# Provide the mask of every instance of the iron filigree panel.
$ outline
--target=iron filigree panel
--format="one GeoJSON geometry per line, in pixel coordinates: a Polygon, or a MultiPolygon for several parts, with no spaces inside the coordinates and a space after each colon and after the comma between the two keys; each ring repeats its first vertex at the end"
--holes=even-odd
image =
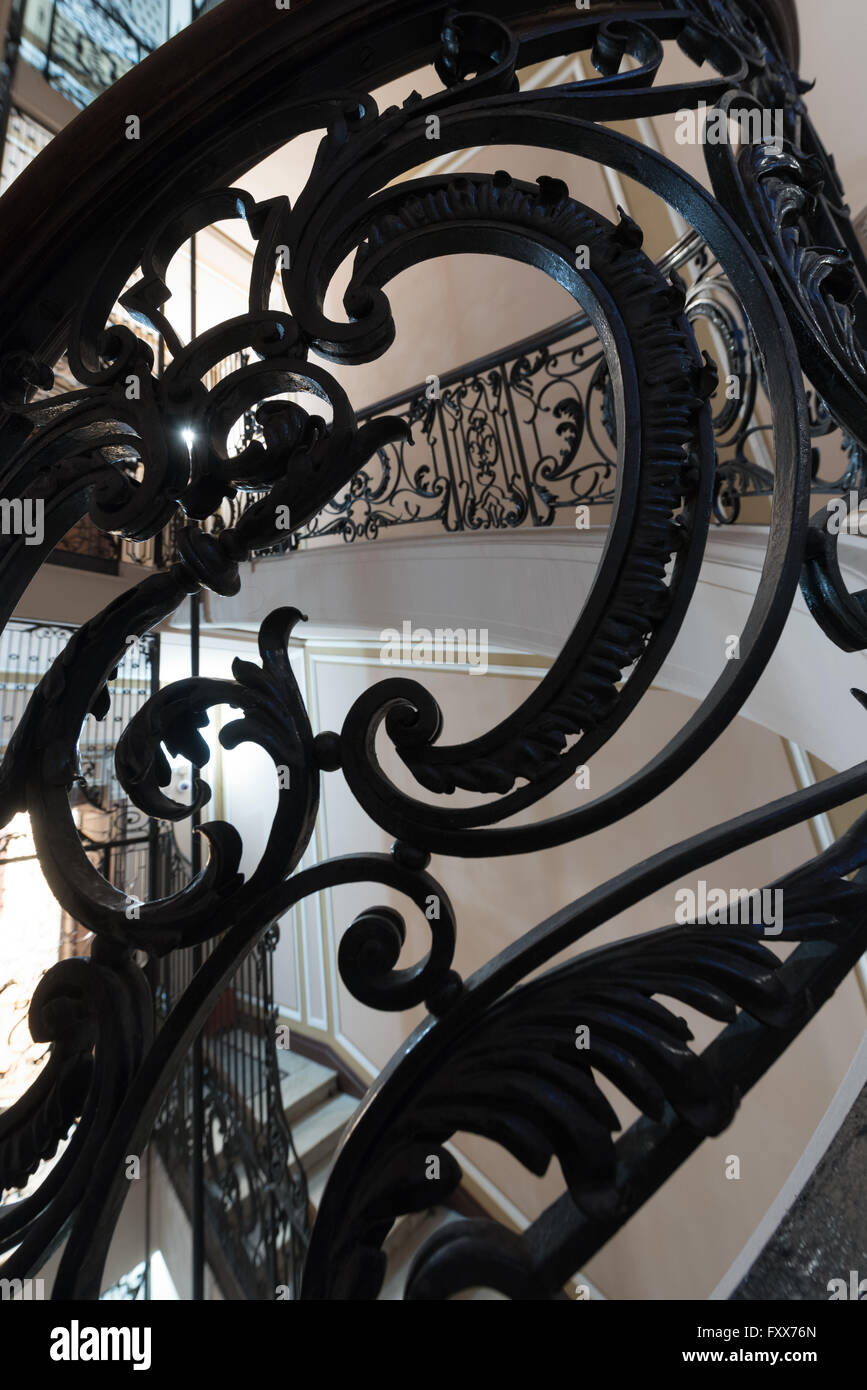
{"type": "MultiPolygon", "coordinates": [[[[424,958],[403,964],[404,918],[374,904],[343,933],[338,964],[346,988],[369,1009],[401,1011],[424,1002],[429,1014],[372,1086],[336,1157],[307,1255],[303,1298],[375,1298],[383,1277],[382,1243],[396,1215],[431,1203],[423,1156],[441,1157],[437,1196],[446,1197],[462,1176],[444,1143],[459,1129],[491,1137],[537,1174],[557,1155],[568,1190],[520,1237],[493,1223],[455,1223],[419,1253],[407,1296],[434,1299],[483,1283],[517,1298],[549,1298],[703,1140],[728,1125],[739,1101],[836,988],[867,945],[864,887],[848,877],[867,860],[864,823],[777,885],[786,891],[785,961],[748,925],[662,927],[534,973],[617,914],[683,874],[867,792],[867,764],[675,845],[534,925],[466,982],[452,968],[459,924],[429,857],[516,856],[577,840],[647,804],[677,780],[734,719],[772,658],[803,573],[816,615],[839,644],[867,647],[863,613],[842,589],[823,520],[810,525],[811,425],[802,372],[848,437],[863,443],[862,259],[778,26],[745,0],[683,0],[637,12],[495,0],[485,14],[398,3],[363,54],[367,85],[433,62],[442,90],[385,111],[349,77],[357,39],[349,18],[287,96],[282,72],[246,92],[244,109],[185,148],[123,236],[107,221],[98,274],[83,253],[71,324],[24,325],[3,360],[2,464],[5,493],[45,504],[45,544],[28,548],[13,534],[0,541],[6,615],[55,544],[86,514],[101,531],[147,540],[178,513],[184,521],[171,567],[144,579],[77,632],[33,695],[0,768],[0,820],[26,809],[45,874],[60,904],[97,937],[90,960],[65,960],[46,976],[32,1002],[30,1032],[53,1050],[34,1088],[0,1119],[0,1178],[20,1184],[72,1129],[61,1160],[33,1195],[0,1214],[0,1242],[10,1275],[26,1277],[66,1238],[54,1298],[94,1298],[124,1190],[123,1156],[140,1151],[187,1052],[237,968],[294,902],[337,883],[387,885],[422,915],[431,894],[441,902],[424,958]],[[69,814],[83,720],[108,713],[107,683],[124,650],[201,589],[234,594],[250,553],[282,542],[281,510],[303,529],[360,477],[340,519],[375,536],[377,502],[405,466],[402,450],[420,421],[402,414],[361,420],[325,363],[362,364],[384,352],[396,336],[387,286],[402,269],[464,251],[523,262],[558,280],[590,322],[601,346],[593,380],[610,426],[612,525],[593,589],[548,676],[510,717],[467,744],[443,746],[441,709],[419,681],[382,680],[353,704],[339,731],[311,729],[285,645],[301,614],[290,607],[263,618],[259,663],[236,661],[233,681],[192,678],[161,689],[128,723],[116,753],[118,778],[141,812],[171,821],[191,812],[167,796],[167,750],[203,767],[208,751],[199,731],[217,703],[241,712],[220,734],[226,747],[252,740],[290,772],[258,867],[242,878],[238,833],[225,822],[204,823],[210,859],[190,883],[127,920],[119,894],[90,863],[69,814]],[[606,219],[551,177],[414,175],[430,155],[429,118],[440,125],[439,151],[523,145],[581,155],[650,187],[690,223],[743,313],[770,404],[775,463],[767,558],[740,648],[686,726],[632,778],[576,810],[516,828],[513,814],[539,802],[605,746],[645,693],[683,627],[719,494],[713,411],[716,371],[696,345],[696,315],[705,314],[737,354],[739,328],[717,291],[695,296],[648,257],[634,221],[606,219]],[[183,343],[172,320],[165,269],[190,235],[224,218],[244,218],[256,243],[247,313],[183,343]],[[603,123],[708,104],[728,110],[736,99],[785,110],[783,155],[756,144],[709,153],[715,197],[667,159],[603,123]],[[363,809],[396,839],[391,855],[361,853],[299,870],[315,824],[322,776],[340,771],[363,809]],[[302,196],[257,202],[230,181],[280,141],[324,125],[328,128],[302,196]],[[160,957],[204,941],[213,946],[153,1039],[150,991],[133,951],[160,957]],[[522,91],[521,70],[573,52],[590,56],[594,77],[522,91]],[[686,1003],[726,1026],[702,1054],[661,995],[686,1003]],[[643,1116],[616,1144],[617,1119],[594,1074],[610,1077],[643,1116]],[[117,302],[165,340],[169,363],[159,376],[146,337],[109,319],[117,302]],[[241,487],[262,495],[217,534],[197,526],[241,487]],[[380,728],[414,778],[413,796],[394,786],[376,756],[380,728]],[[666,83],[665,43],[673,41],[705,72],[688,85],[666,83]],[[325,312],[326,289],[348,255],[354,262],[342,319],[325,312]],[[38,399],[62,345],[80,389],[38,399]],[[238,452],[228,443],[237,421],[256,409],[259,429],[238,452]],[[592,1026],[586,1055],[571,1045],[576,1015],[592,1026]],[[441,800],[459,788],[487,798],[460,810],[441,800]],[[328,422],[287,397],[312,394],[327,404],[328,422]],[[285,305],[269,307],[279,247],[285,305]]],[[[444,465],[411,490],[452,529],[508,526],[574,488],[572,448],[586,417],[575,393],[557,397],[564,451],[529,474],[516,464],[508,395],[524,401],[529,377],[559,371],[549,355],[452,390],[438,415],[444,465]],[[459,433],[467,469],[459,487],[446,461],[459,433]]],[[[307,5],[280,22],[306,35],[307,5]]],[[[39,161],[15,185],[20,198],[38,177],[39,161]]],[[[197,778],[193,807],[205,807],[209,788],[197,778]]]]}

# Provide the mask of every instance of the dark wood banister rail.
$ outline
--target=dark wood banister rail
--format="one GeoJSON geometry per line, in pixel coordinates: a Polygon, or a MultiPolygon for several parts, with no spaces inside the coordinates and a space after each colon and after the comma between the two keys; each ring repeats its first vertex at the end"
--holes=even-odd
{"type": "MultiPolygon", "coordinates": [[[[0,202],[0,352],[25,349],[50,362],[63,351],[65,331],[83,284],[134,225],[140,227],[142,242],[155,212],[216,184],[231,183],[293,133],[286,102],[276,91],[304,100],[342,86],[367,90],[430,60],[437,47],[447,4],[440,0],[293,0],[291,11],[278,10],[271,0],[227,0],[174,37],[81,112],[16,180],[0,202]],[[127,115],[140,115],[143,135],[132,153],[124,134],[127,115]],[[394,30],[388,53],[377,54],[375,37],[389,24],[394,30]]],[[[530,0],[486,0],[483,8],[517,28],[574,11],[570,4],[541,5],[530,0]]],[[[798,32],[794,0],[762,0],[761,13],[774,23],[793,62],[798,60],[798,32]]],[[[650,8],[625,0],[624,11],[650,8]]]]}

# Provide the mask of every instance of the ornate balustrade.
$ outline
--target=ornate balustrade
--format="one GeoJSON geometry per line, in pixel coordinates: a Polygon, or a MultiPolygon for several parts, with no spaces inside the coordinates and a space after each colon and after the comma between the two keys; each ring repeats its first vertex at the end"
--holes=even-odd
{"type": "MultiPolygon", "coordinates": [[[[272,931],[242,963],[205,1027],[204,1153],[205,1199],[213,1232],[206,1254],[228,1296],[265,1297],[278,1285],[297,1290],[308,1236],[306,1178],[285,1119],[280,1090],[272,959],[278,933],[272,931]]],[[[189,883],[191,865],[178,848],[171,827],[148,819],[129,801],[115,774],[116,743],[121,731],[159,687],[159,637],[148,637],[128,646],[111,683],[112,709],[104,718],[86,720],[78,748],[80,771],[74,794],[79,834],[86,857],[103,879],[125,892],[130,907],[149,898],[170,899],[189,883]]],[[[7,911],[0,934],[0,986],[3,1056],[0,1066],[0,1111],[19,1100],[48,1058],[50,1049],[34,1045],[27,1034],[26,1017],[14,1003],[23,986],[46,975],[57,961],[88,955],[92,940],[82,924],[59,914],[53,939],[44,932],[30,947],[7,911]]],[[[75,632],[74,626],[12,620],[0,636],[0,752],[5,750],[34,690],[75,632]]],[[[183,1200],[189,1204],[194,1076],[190,1058],[167,1095],[156,1128],[156,1147],[183,1200]]],[[[190,950],[176,952],[149,970],[157,1027],[162,1025],[192,979],[195,963],[190,950]]],[[[25,824],[0,838],[0,899],[21,900],[20,874],[32,865],[32,840],[25,824]]],[[[112,1292],[111,1297],[138,1297],[137,1286],[112,1292]]],[[[21,1191],[7,1194],[20,1201],[21,1191]]]]}
{"type": "MultiPolygon", "coordinates": [[[[340,1148],[309,1244],[302,1298],[374,1298],[383,1278],[382,1244],[395,1217],[448,1197],[462,1174],[446,1143],[457,1130],[492,1138],[536,1174],[558,1157],[567,1190],[520,1236],[495,1222],[454,1222],[418,1253],[406,1296],[438,1299],[482,1283],[518,1299],[549,1298],[736,1110],[739,1101],[829,998],[867,946],[866,888],[850,875],[867,861],[865,823],[769,888],[785,894],[785,928],[771,941],[757,922],[673,925],[594,950],[591,932],[659,887],[867,792],[867,763],[674,845],[526,929],[467,981],[452,969],[458,931],[447,888],[429,873],[430,856],[520,858],[612,825],[674,784],[735,718],[772,658],[801,582],[827,638],[850,651],[867,647],[863,603],[843,590],[827,507],[810,520],[814,444],[803,376],[855,448],[865,445],[864,262],[833,166],[809,120],[790,4],[727,0],[591,7],[494,0],[481,12],[448,11],[425,0],[298,0],[289,12],[227,0],[104,95],[18,178],[1,203],[2,487],[45,504],[44,546],[3,537],[0,564],[8,612],[50,549],[86,512],[103,531],[151,538],[181,509],[186,520],[171,567],[144,580],[77,632],[33,696],[0,768],[2,820],[26,808],[46,877],[62,906],[97,936],[90,961],[62,961],[41,983],[30,1012],[32,1035],[53,1045],[40,1092],[0,1116],[0,1177],[24,1179],[73,1131],[52,1179],[0,1218],[9,1274],[25,1276],[66,1236],[54,1298],[94,1298],[125,1188],[124,1156],[141,1151],[190,1050],[238,968],[295,902],[330,885],[388,886],[425,919],[428,953],[404,964],[405,922],[394,910],[370,905],[341,936],[338,965],[345,987],[368,1010],[428,1012],[370,1090],[340,1148]],[[592,593],[548,676],[509,718],[462,746],[442,744],[442,712],[421,682],[395,677],[363,693],[337,730],[312,730],[286,655],[298,612],[290,607],[262,617],[259,664],[238,661],[232,681],[194,677],[161,689],[127,725],[118,744],[117,771],[131,799],[147,815],[176,821],[191,811],[168,797],[166,749],[203,766],[208,752],[198,731],[216,703],[239,710],[221,741],[259,743],[276,763],[278,806],[259,866],[242,877],[238,833],[222,821],[203,824],[209,861],[180,892],[148,901],[130,922],[119,894],[86,860],[68,809],[81,721],[111,707],[111,674],[130,636],[148,632],[201,589],[237,593],[245,560],[319,517],[347,524],[341,492],[409,439],[405,409],[363,420],[321,360],[350,366],[379,356],[395,337],[387,286],[401,270],[459,251],[524,261],[568,289],[603,347],[616,481],[608,542],[592,593]],[[629,781],[567,813],[516,826],[513,820],[596,758],[653,682],[687,614],[715,509],[725,515],[755,440],[738,411],[725,421],[736,441],[721,492],[715,370],[701,353],[684,278],[651,262],[634,221],[606,219],[557,179],[526,183],[500,170],[500,144],[576,153],[648,186],[688,220],[748,323],[773,465],[767,560],[739,649],[685,727],[629,781]],[[173,327],[163,279],[172,254],[196,231],[225,217],[245,218],[256,242],[248,313],[182,344],[173,327]],[[781,112],[782,138],[705,146],[713,194],[667,159],[603,123],[699,106],[781,112]],[[396,841],[391,855],[359,853],[298,871],[316,822],[321,779],[340,770],[361,808],[396,841]],[[247,168],[303,131],[327,129],[303,196],[256,202],[237,186],[247,168]],[[133,952],[161,959],[202,947],[200,962],[153,1038],[151,992],[133,952]],[[417,177],[435,117],[442,151],[490,146],[490,173],[417,177]],[[592,79],[521,90],[523,69],[576,52],[593,64],[592,79]],[[432,64],[441,88],[381,112],[370,90],[432,64]],[[686,1025],[658,996],[685,1002],[721,1025],[709,1047],[694,1051],[686,1025]],[[118,298],[166,341],[162,376],[143,337],[108,320],[118,298]],[[198,526],[241,487],[263,495],[217,536],[198,526]],[[355,256],[343,319],[325,313],[325,290],[346,256],[355,256]],[[601,1073],[642,1113],[616,1143],[617,1115],[596,1084],[601,1073]],[[377,757],[380,729],[415,780],[414,796],[394,785],[377,757]],[[64,349],[81,390],[35,401],[64,349]],[[227,439],[244,412],[257,407],[262,436],[233,454],[227,439]],[[676,44],[697,66],[692,84],[668,82],[665,45],[676,44]],[[126,113],[141,111],[147,136],[133,152],[119,134],[126,113]],[[329,402],[330,422],[276,396],[306,392],[329,402]],[[243,349],[251,360],[207,389],[206,373],[243,349]],[[61,175],[68,193],[58,208],[45,193],[61,175]],[[269,307],[277,264],[286,308],[269,307]],[[561,966],[537,973],[567,948],[581,947],[561,966]],[[576,1025],[588,1028],[588,1049],[575,1049],[576,1025]],[[456,788],[484,798],[456,808],[456,788]]],[[[462,480],[447,471],[423,480],[444,518],[469,526],[515,511],[472,493],[486,462],[476,448],[462,480]]],[[[572,468],[512,469],[529,511],[574,501],[572,468]]],[[[444,450],[451,425],[447,386],[434,413],[444,450]]],[[[197,779],[193,810],[205,807],[208,788],[197,779]]]]}
{"type": "MultiPolygon", "coordinates": [[[[371,541],[390,528],[418,525],[450,532],[503,530],[553,524],[561,512],[570,525],[577,508],[612,507],[617,493],[617,426],[610,372],[600,339],[587,315],[580,314],[473,362],[460,365],[357,412],[359,425],[390,415],[405,422],[406,437],[384,445],[302,531],[288,529],[282,541],[254,554],[257,558],[286,554],[312,540],[371,541]]],[[[661,273],[682,278],[687,318],[696,333],[706,328],[707,349],[719,381],[712,402],[716,452],[714,523],[731,525],[742,518],[742,503],[749,498],[770,498],[774,484],[773,433],[764,371],[744,308],[716,258],[695,233],[689,233],[658,263],[661,273]]],[[[811,488],[816,497],[848,496],[864,484],[863,446],[838,426],[826,403],[806,382],[811,438],[824,444],[824,462],[815,454],[811,488]]],[[[232,526],[267,493],[240,490],[200,524],[213,536],[232,526]]],[[[142,564],[172,557],[184,518],[175,516],[155,546],[129,556],[142,564]]],[[[237,454],[265,437],[253,409],[237,425],[230,449],[237,454]]],[[[248,364],[247,354],[239,354],[208,375],[207,386],[248,364]]]]}
{"type": "MultiPolygon", "coordinates": [[[[432,525],[449,532],[502,530],[552,524],[561,511],[570,525],[577,507],[612,507],[617,493],[617,429],[610,372],[600,340],[587,315],[578,315],[474,362],[461,365],[358,412],[359,424],[392,414],[406,422],[407,438],[384,445],[308,525],[261,554],[282,554],[313,539],[372,540],[393,526],[432,525]]],[[[718,262],[693,232],[661,260],[660,271],[683,277],[687,318],[694,329],[709,327],[709,353],[718,377],[713,420],[717,455],[713,521],[729,525],[739,520],[744,499],[771,496],[774,487],[773,436],[764,372],[743,307],[718,262]]],[[[808,387],[811,437],[830,441],[823,469],[817,458],[811,485],[814,495],[847,497],[865,484],[863,446],[838,427],[825,402],[808,387]]],[[[215,534],[232,525],[264,494],[241,491],[202,525],[215,534]]],[[[262,437],[253,412],[247,412],[238,448],[262,437]]],[[[161,553],[171,556],[179,521],[172,523],[161,553]]]]}
{"type": "MultiPolygon", "coordinates": [[[[284,1112],[278,1045],[278,1014],[274,1002],[273,955],[278,933],[270,931],[246,958],[210,1015],[202,1040],[203,1202],[207,1225],[205,1254],[225,1297],[272,1300],[278,1288],[297,1299],[310,1232],[307,1181],[284,1112]]],[[[197,1076],[190,1057],[168,1094],[156,1125],[156,1147],[189,1214],[194,1204],[190,1176],[190,1158],[197,1144],[195,1120],[197,1076]]],[[[158,1018],[163,1024],[190,986],[197,965],[191,951],[180,951],[161,961],[156,991],[158,1018]]],[[[184,886],[180,876],[173,884],[176,891],[184,886]]]]}

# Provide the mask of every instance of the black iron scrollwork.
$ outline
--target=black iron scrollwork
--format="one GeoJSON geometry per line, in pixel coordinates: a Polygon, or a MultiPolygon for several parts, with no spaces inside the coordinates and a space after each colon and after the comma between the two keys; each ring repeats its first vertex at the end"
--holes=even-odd
{"type": "MultiPolygon", "coordinates": [[[[60,1160],[34,1193],[0,1214],[4,1272],[25,1277],[67,1235],[54,1298],[94,1297],[123,1194],[122,1157],[144,1145],[187,1053],[237,969],[294,902],[335,884],[382,884],[417,908],[438,900],[426,956],[402,967],[405,923],[393,907],[371,905],[343,934],[337,964],[346,987],[367,1008],[401,1011],[425,1003],[429,1015],[373,1085],[335,1160],[307,1257],[304,1298],[375,1298],[383,1277],[382,1243],[396,1215],[431,1204],[421,1159],[436,1154],[443,1197],[462,1175],[445,1143],[461,1129],[491,1137],[537,1174],[557,1156],[569,1190],[524,1236],[466,1223],[420,1252],[406,1296],[438,1299],[483,1282],[515,1298],[548,1298],[703,1139],[728,1125],[738,1101],[840,982],[867,942],[864,889],[847,877],[867,859],[863,824],[786,880],[786,939],[800,944],[784,962],[748,928],[671,928],[587,953],[525,983],[557,954],[675,877],[865,793],[865,765],[668,849],[527,931],[467,982],[452,969],[458,928],[445,888],[428,871],[431,853],[468,857],[531,853],[611,825],[673,784],[734,720],[772,657],[806,566],[807,597],[828,634],[849,649],[865,645],[859,599],[843,600],[830,548],[808,521],[814,438],[831,419],[862,445],[861,267],[838,187],[805,114],[804,91],[771,20],[736,0],[679,0],[667,11],[528,18],[518,31],[484,12],[449,11],[438,45],[426,49],[444,89],[381,113],[366,91],[280,101],[275,127],[288,135],[328,125],[308,182],[294,206],[220,185],[262,155],[261,112],[195,158],[188,190],[123,236],[76,304],[66,350],[79,389],[35,399],[51,382],[46,362],[22,339],[4,360],[0,467],[7,494],[45,504],[44,545],[0,537],[5,617],[59,539],[86,514],[101,531],[144,540],[174,519],[178,546],[165,571],[145,578],[77,632],[34,692],[0,766],[0,821],[28,810],[40,863],[59,903],[96,938],[91,959],[60,962],[40,984],[29,1015],[33,1038],[51,1042],[51,1059],[31,1090],[0,1118],[0,1179],[18,1186],[73,1132],[60,1160]],[[369,537],[407,511],[468,531],[551,522],[555,507],[604,488],[614,512],[597,580],[548,676],[514,714],[466,745],[443,745],[443,712],[421,682],[384,680],[355,701],[339,732],[312,730],[287,655],[297,609],[271,613],[259,630],[261,665],[236,661],[232,680],[186,679],[153,694],[118,740],[117,775],[137,809],[173,821],[207,805],[202,777],[184,806],[167,796],[170,753],[205,767],[207,711],[221,703],[241,712],[220,734],[225,747],[251,740],[289,770],[257,869],[242,878],[238,832],[219,821],[202,826],[210,859],[193,881],[126,914],[126,899],[92,864],[69,810],[83,720],[107,714],[111,679],[131,635],[142,637],[202,588],[233,595],[250,554],[284,544],[287,528],[369,537]],[[382,355],[398,331],[386,288],[403,269],[465,251],[533,265],[572,293],[595,332],[587,398],[566,385],[554,344],[445,391],[437,413],[418,399],[403,414],[357,420],[344,387],[312,356],[349,367],[382,355]],[[759,427],[774,441],[769,551],[736,662],[729,665],[684,728],[627,782],[575,811],[527,825],[501,824],[547,795],[606,744],[645,693],[683,627],[713,516],[729,521],[742,493],[771,489],[748,444],[759,427]],[[532,145],[590,158],[654,190],[692,224],[696,240],[662,269],[647,257],[634,221],[609,222],[548,176],[527,184],[504,173],[419,177],[435,116],[442,153],[478,146],[532,145]],[[168,265],[189,237],[221,218],[244,218],[256,243],[247,313],[183,343],[169,311],[168,265]],[[735,99],[784,109],[783,153],[758,145],[709,155],[716,197],[666,159],[604,123],[711,102],[727,113],[735,99]],[[340,770],[361,807],[397,840],[391,855],[361,853],[300,870],[316,822],[321,776],[340,770]],[[207,941],[211,950],[150,1038],[151,994],[133,949],[159,957],[207,941]],[[447,439],[452,420],[467,436],[467,476],[406,471],[412,429],[447,439]],[[503,450],[519,408],[551,415],[558,444],[532,467],[503,450]],[[594,77],[522,91],[523,68],[574,53],[590,54],[594,77]],[[686,1026],[656,995],[688,1003],[726,1027],[705,1053],[692,1051],[686,1026]],[[718,373],[695,339],[700,320],[716,334],[742,395],[715,408],[718,373]],[[616,1145],[617,1118],[592,1072],[609,1076],[644,1116],[616,1145]],[[689,85],[660,82],[670,39],[711,72],[689,85]],[[391,783],[375,753],[381,726],[421,791],[411,796],[391,783]],[[149,342],[110,317],[117,304],[163,339],[170,361],[160,375],[149,342]],[[326,312],[326,293],[346,257],[354,258],[341,319],[326,312]],[[585,433],[599,450],[588,481],[577,454],[585,433]],[[489,798],[459,809],[439,800],[459,789],[489,798]],[[720,273],[680,279],[684,254],[720,273]],[[582,1020],[592,1024],[592,1048],[578,1054],[572,1035],[582,1020]],[[759,387],[770,401],[770,424],[752,424],[759,387]],[[278,247],[285,306],[270,307],[278,247]],[[223,505],[233,508],[229,525],[197,526],[223,505]],[[229,447],[233,429],[253,415],[239,451],[229,447]],[[809,413],[801,366],[819,394],[809,413]],[[289,397],[320,399],[320,416],[289,397]]],[[[215,1083],[209,1098],[211,1176],[224,1209],[239,1204],[236,1167],[268,1172],[273,1207],[243,1209],[252,1245],[266,1220],[292,1225],[297,1192],[279,1176],[294,1160],[285,1132],[266,1136],[263,1156],[215,1083]]],[[[388,25],[367,84],[401,66],[388,25]]]]}

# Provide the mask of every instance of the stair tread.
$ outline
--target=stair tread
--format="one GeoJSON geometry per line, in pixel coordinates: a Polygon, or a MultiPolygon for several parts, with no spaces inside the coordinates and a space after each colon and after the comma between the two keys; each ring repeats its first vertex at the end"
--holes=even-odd
{"type": "Polygon", "coordinates": [[[305,1065],[281,1076],[281,1101],[288,1122],[292,1125],[319,1104],[337,1092],[338,1079],[335,1071],[319,1064],[305,1059],[305,1065]]]}
{"type": "Polygon", "coordinates": [[[314,1214],[318,1211],[324,1189],[332,1167],[332,1156],[330,1155],[313,1166],[307,1173],[308,1201],[312,1206],[314,1214]]]}
{"type": "Polygon", "coordinates": [[[293,1138],[302,1165],[312,1167],[334,1149],[343,1130],[357,1108],[358,1102],[354,1097],[339,1092],[334,1096],[305,1115],[293,1129],[293,1138]]]}
{"type": "MultiPolygon", "coordinates": [[[[337,1095],[338,1077],[335,1071],[307,1059],[300,1059],[301,1065],[295,1067],[292,1072],[281,1077],[281,1098],[284,1114],[294,1133],[314,1111],[325,1107],[337,1095]]],[[[262,1119],[266,1108],[261,1099],[263,1091],[259,1091],[248,1100],[248,1109],[262,1119]]],[[[218,1155],[223,1149],[223,1135],[219,1132],[214,1138],[214,1150],[218,1155]]],[[[352,1100],[349,1109],[353,1109],[356,1103],[352,1100]]]]}
{"type": "MultiPolygon", "coordinates": [[[[261,1033],[237,1028],[221,1031],[212,1042],[215,1058],[218,1062],[221,1049],[239,1058],[256,1057],[260,1054],[261,1040],[261,1033]]],[[[319,1067],[320,1065],[300,1053],[278,1046],[277,1051],[277,1063],[281,1075],[291,1075],[308,1067],[319,1067]]],[[[321,1068],[328,1072],[330,1068],[321,1068]]]]}
{"type": "MultiPolygon", "coordinates": [[[[333,1153],[342,1132],[357,1107],[358,1101],[350,1096],[339,1093],[318,1106],[293,1127],[293,1138],[296,1152],[308,1178],[308,1195],[311,1172],[317,1175],[318,1196],[321,1197],[333,1153]]],[[[236,1163],[237,1193],[239,1203],[245,1203],[250,1193],[249,1176],[244,1166],[236,1163]]],[[[215,1144],[215,1152],[219,1152],[220,1145],[215,1144]]]]}

